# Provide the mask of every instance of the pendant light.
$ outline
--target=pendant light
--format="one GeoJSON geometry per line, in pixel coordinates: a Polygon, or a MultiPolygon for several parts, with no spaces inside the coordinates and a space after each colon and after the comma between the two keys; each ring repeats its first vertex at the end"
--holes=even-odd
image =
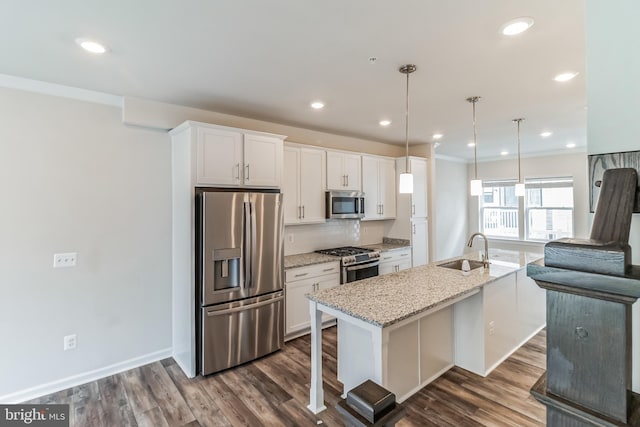
{"type": "Polygon", "coordinates": [[[407,64],[399,69],[400,72],[406,75],[406,105],[405,114],[406,118],[405,123],[405,145],[406,149],[405,168],[405,172],[400,174],[399,181],[399,193],[408,194],[413,193],[413,176],[409,170],[408,147],[409,114],[409,74],[410,74],[416,71],[416,66],[412,64],[407,64]]]}
{"type": "Polygon", "coordinates": [[[476,104],[481,97],[479,96],[474,96],[466,99],[468,102],[472,103],[473,109],[473,124],[474,146],[474,179],[470,183],[470,192],[471,196],[480,196],[482,193],[482,181],[478,179],[478,175],[477,156],[477,140],[476,117],[476,104]]]}
{"type": "Polygon", "coordinates": [[[517,123],[517,141],[518,145],[517,146],[518,150],[517,152],[518,174],[518,182],[515,186],[515,195],[518,197],[523,197],[525,194],[525,186],[522,181],[521,174],[521,165],[520,142],[520,123],[526,119],[522,118],[516,118],[511,121],[517,123]]]}

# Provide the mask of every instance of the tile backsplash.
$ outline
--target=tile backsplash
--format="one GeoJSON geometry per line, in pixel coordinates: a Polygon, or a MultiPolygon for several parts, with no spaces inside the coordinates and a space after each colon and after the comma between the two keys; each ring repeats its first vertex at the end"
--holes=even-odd
{"type": "Polygon", "coordinates": [[[351,245],[361,245],[381,243],[385,232],[385,221],[332,220],[327,220],[327,222],[321,224],[295,225],[285,226],[285,255],[291,255],[312,252],[316,250],[351,245]]]}

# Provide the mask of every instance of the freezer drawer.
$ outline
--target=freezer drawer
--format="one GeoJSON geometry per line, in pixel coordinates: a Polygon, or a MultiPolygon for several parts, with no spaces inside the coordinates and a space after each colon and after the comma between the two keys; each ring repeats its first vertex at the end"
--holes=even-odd
{"type": "Polygon", "coordinates": [[[266,295],[202,308],[202,333],[201,364],[202,374],[206,375],[253,360],[282,348],[284,341],[284,291],[280,291],[266,295]]]}

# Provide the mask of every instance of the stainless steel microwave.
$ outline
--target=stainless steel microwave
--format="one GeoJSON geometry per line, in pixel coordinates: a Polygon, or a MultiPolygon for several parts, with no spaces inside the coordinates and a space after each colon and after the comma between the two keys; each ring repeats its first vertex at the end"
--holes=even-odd
{"type": "Polygon", "coordinates": [[[364,198],[365,194],[362,192],[328,191],[326,194],[326,201],[325,205],[326,209],[326,219],[360,219],[364,217],[364,198]]]}

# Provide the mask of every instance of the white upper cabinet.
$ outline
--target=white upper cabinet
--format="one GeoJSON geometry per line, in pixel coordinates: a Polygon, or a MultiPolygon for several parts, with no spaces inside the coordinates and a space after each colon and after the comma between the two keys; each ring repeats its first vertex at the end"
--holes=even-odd
{"type": "Polygon", "coordinates": [[[353,154],[333,151],[327,151],[327,189],[341,191],[361,191],[361,184],[360,180],[361,172],[361,156],[357,154],[353,154]]]}
{"type": "Polygon", "coordinates": [[[285,224],[296,224],[325,222],[325,166],[326,159],[324,150],[312,148],[300,147],[287,145],[284,149],[284,167],[282,191],[284,196],[284,218],[285,224]]]}
{"type": "Polygon", "coordinates": [[[365,195],[365,216],[362,220],[371,220],[395,218],[396,214],[395,160],[381,157],[362,155],[362,188],[365,195]]]}
{"type": "Polygon", "coordinates": [[[187,122],[171,132],[175,135],[187,129],[193,129],[192,137],[195,137],[196,153],[196,185],[231,187],[260,187],[279,188],[281,184],[283,148],[283,136],[261,133],[226,127],[194,122],[187,122]]]}
{"type": "Polygon", "coordinates": [[[229,186],[239,186],[242,184],[243,148],[243,137],[242,133],[210,128],[199,127],[196,129],[197,135],[197,164],[196,171],[198,184],[213,184],[229,186]]]}
{"type": "Polygon", "coordinates": [[[427,161],[423,159],[418,159],[412,158],[410,161],[410,169],[413,176],[413,182],[414,190],[412,196],[412,216],[419,218],[427,218],[427,161]]]}
{"type": "Polygon", "coordinates": [[[282,139],[276,137],[250,134],[244,134],[244,185],[248,186],[273,187],[280,187],[282,170],[283,147],[283,143],[282,139]]]}

